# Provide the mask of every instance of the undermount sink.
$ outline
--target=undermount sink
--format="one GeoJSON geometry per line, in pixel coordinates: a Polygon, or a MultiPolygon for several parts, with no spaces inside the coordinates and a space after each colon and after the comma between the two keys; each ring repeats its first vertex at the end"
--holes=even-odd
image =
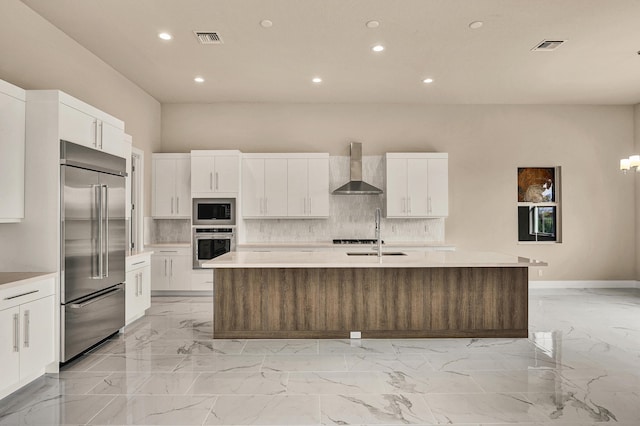
{"type": "MultiPolygon", "coordinates": [[[[377,252],[347,252],[346,254],[349,256],[377,256],[377,252]]],[[[406,256],[406,253],[400,252],[384,252],[383,251],[382,256],[406,256]]]]}

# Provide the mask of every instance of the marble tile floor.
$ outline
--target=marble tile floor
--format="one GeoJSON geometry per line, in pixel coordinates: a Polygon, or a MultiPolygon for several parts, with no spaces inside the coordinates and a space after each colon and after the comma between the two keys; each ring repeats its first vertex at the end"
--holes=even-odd
{"type": "Polygon", "coordinates": [[[530,295],[530,337],[526,339],[433,339],[347,340],[212,340],[212,298],[155,297],[146,316],[125,328],[124,332],[63,368],[59,374],[44,376],[0,402],[0,425],[339,425],[448,424],[466,426],[517,424],[522,426],[557,425],[590,426],[607,423],[625,426],[640,425],[640,289],[605,289],[601,290],[531,290],[530,295]]]}

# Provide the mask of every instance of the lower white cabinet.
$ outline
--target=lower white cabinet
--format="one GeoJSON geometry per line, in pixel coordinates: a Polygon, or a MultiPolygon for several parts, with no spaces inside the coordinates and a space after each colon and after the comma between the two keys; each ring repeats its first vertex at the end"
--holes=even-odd
{"type": "Polygon", "coordinates": [[[0,354],[0,399],[45,373],[45,367],[55,361],[55,355],[56,323],[54,294],[55,290],[55,280],[52,276],[41,280],[29,280],[23,285],[16,285],[0,290],[0,354]]]}
{"type": "Polygon", "coordinates": [[[191,291],[192,256],[190,247],[177,247],[173,248],[154,249],[154,253],[151,257],[151,288],[153,292],[176,291],[191,291]]]}
{"type": "Polygon", "coordinates": [[[191,289],[194,291],[206,291],[211,292],[213,291],[214,275],[213,269],[202,269],[198,270],[192,270],[191,289]]]}
{"type": "Polygon", "coordinates": [[[143,316],[151,304],[151,253],[148,254],[138,255],[127,259],[126,266],[126,280],[125,303],[125,323],[128,324],[143,316]]]}

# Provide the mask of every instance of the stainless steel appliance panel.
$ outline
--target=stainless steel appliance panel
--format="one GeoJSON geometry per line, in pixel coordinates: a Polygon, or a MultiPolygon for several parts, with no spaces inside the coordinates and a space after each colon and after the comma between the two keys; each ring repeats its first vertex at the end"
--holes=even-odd
{"type": "Polygon", "coordinates": [[[233,228],[193,228],[193,269],[203,269],[202,265],[212,259],[235,250],[235,234],[233,228]]]}
{"type": "Polygon", "coordinates": [[[215,226],[219,225],[232,226],[236,224],[236,202],[235,198],[194,198],[192,202],[192,225],[197,226],[215,226]]]}
{"type": "Polygon", "coordinates": [[[125,318],[125,298],[124,283],[120,284],[104,290],[89,298],[80,299],[73,303],[69,303],[61,306],[61,321],[64,326],[61,351],[61,361],[66,362],[117,331],[124,326],[125,318]]]}
{"type": "Polygon", "coordinates": [[[125,258],[126,236],[125,209],[125,177],[107,174],[70,166],[63,166],[61,171],[62,193],[62,266],[62,303],[66,303],[119,283],[125,281],[125,258]]]}

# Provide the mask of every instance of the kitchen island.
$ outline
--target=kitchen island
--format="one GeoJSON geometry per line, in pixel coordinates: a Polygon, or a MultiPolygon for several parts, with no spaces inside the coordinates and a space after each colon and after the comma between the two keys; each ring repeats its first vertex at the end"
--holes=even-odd
{"type": "Polygon", "coordinates": [[[521,257],[485,252],[418,252],[388,253],[379,257],[375,253],[319,252],[281,252],[230,252],[212,260],[203,266],[214,269],[214,338],[349,338],[352,332],[360,332],[362,338],[457,337],[528,337],[528,268],[547,264],[521,257]]]}

